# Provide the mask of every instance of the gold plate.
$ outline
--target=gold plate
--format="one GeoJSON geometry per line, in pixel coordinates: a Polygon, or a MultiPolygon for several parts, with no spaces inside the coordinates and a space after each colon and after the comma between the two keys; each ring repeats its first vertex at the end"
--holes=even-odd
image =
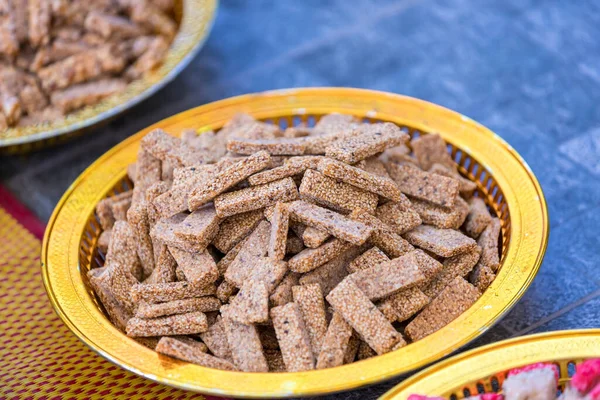
{"type": "Polygon", "coordinates": [[[406,400],[411,393],[460,399],[480,393],[490,393],[500,388],[507,372],[511,369],[539,362],[555,363],[559,367],[561,388],[569,381],[574,364],[590,358],[600,357],[600,329],[580,330],[558,331],[520,337],[491,344],[457,355],[430,367],[397,385],[379,399],[382,400],[406,400]]]}
{"type": "Polygon", "coordinates": [[[176,0],[176,15],[180,21],[178,32],[172,43],[165,59],[160,67],[140,79],[133,82],[121,93],[110,97],[99,103],[69,114],[62,120],[50,123],[21,127],[11,128],[0,132],[0,153],[21,153],[37,149],[82,132],[127,110],[155,93],[176,77],[191,61],[201,48],[208,35],[213,23],[219,0],[176,0]]]}
{"type": "Polygon", "coordinates": [[[47,228],[42,251],[43,275],[49,297],[59,315],[76,335],[98,353],[122,367],[153,380],[185,389],[211,394],[250,397],[286,397],[323,394],[351,389],[381,381],[424,366],[449,354],[477,337],[502,317],[521,297],[537,273],[547,245],[549,224],[546,204],[541,188],[528,166],[510,146],[487,128],[460,114],[430,103],[412,98],[383,92],[344,88],[306,88],[274,91],[236,97],[204,105],[173,116],[145,129],[113,148],[93,164],[72,184],[55,209],[47,228]],[[439,132],[447,142],[462,174],[477,183],[479,193],[502,222],[502,265],[496,280],[474,305],[445,328],[415,343],[385,355],[331,369],[298,373],[245,373],[214,370],[164,357],[128,338],[108,321],[87,284],[86,270],[97,265],[95,248],[100,229],[94,215],[94,207],[105,196],[124,190],[129,183],[125,176],[126,166],[135,161],[140,139],[151,130],[159,127],[178,136],[183,129],[193,127],[199,131],[220,129],[236,112],[246,112],[259,119],[287,126],[305,121],[311,124],[322,115],[333,112],[348,113],[369,121],[392,121],[412,134],[439,132]]]}

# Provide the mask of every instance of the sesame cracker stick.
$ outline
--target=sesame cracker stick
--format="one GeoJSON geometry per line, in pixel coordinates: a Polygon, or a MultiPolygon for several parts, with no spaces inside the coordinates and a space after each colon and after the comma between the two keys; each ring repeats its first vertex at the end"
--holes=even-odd
{"type": "Polygon", "coordinates": [[[306,147],[304,140],[300,138],[284,138],[280,137],[273,139],[258,139],[236,138],[230,138],[227,142],[227,150],[235,153],[247,155],[253,154],[259,151],[265,151],[272,155],[302,155],[306,147]]]}
{"type": "Polygon", "coordinates": [[[144,319],[155,318],[168,315],[181,314],[198,311],[201,312],[218,311],[221,304],[217,298],[213,297],[202,297],[198,298],[185,299],[162,303],[152,304],[141,302],[138,307],[135,314],[136,317],[144,319]]]}
{"type": "Polygon", "coordinates": [[[130,225],[134,234],[137,252],[143,271],[143,276],[149,276],[152,272],[154,268],[154,250],[151,238],[149,234],[150,230],[150,224],[145,201],[143,200],[138,203],[132,204],[127,213],[127,221],[130,225]]]}
{"type": "Polygon", "coordinates": [[[302,273],[310,271],[330,261],[351,248],[353,245],[336,238],[335,237],[321,246],[315,249],[309,248],[302,251],[288,260],[288,266],[291,271],[302,273]]]}
{"type": "Polygon", "coordinates": [[[410,199],[413,208],[419,215],[422,221],[422,223],[434,226],[438,228],[451,229],[458,229],[463,223],[469,211],[469,206],[461,197],[457,197],[454,206],[450,208],[447,208],[414,198],[410,199]]]}
{"type": "Polygon", "coordinates": [[[481,263],[491,268],[493,272],[497,272],[500,266],[498,243],[500,235],[501,227],[500,220],[497,218],[493,218],[489,225],[484,230],[480,235],[477,241],[478,245],[482,248],[481,263]]]}
{"type": "Polygon", "coordinates": [[[327,295],[327,301],[331,304],[335,311],[340,313],[342,316],[373,349],[379,354],[383,354],[390,351],[397,342],[401,340],[401,336],[388,321],[385,317],[360,289],[354,283],[352,279],[345,279],[327,295]]]}
{"type": "Polygon", "coordinates": [[[169,247],[169,251],[182,271],[187,281],[199,286],[206,286],[213,283],[218,279],[219,273],[215,262],[212,256],[206,251],[199,253],[192,253],[173,247],[169,247]]]}
{"type": "Polygon", "coordinates": [[[475,249],[477,244],[474,240],[457,231],[448,229],[440,229],[426,225],[421,225],[403,235],[410,243],[421,248],[443,257],[450,257],[475,249]]]}
{"type": "Polygon", "coordinates": [[[173,315],[150,319],[143,319],[135,317],[128,321],[126,329],[127,335],[133,337],[139,337],[177,335],[181,335],[196,334],[201,332],[205,332],[208,328],[206,316],[203,312],[192,312],[188,313],[173,315]]]}
{"type": "Polygon", "coordinates": [[[373,174],[363,170],[335,160],[325,158],[318,164],[318,170],[325,175],[342,181],[371,193],[375,193],[381,196],[389,199],[393,201],[402,201],[402,193],[396,184],[392,179],[373,174]]]}
{"type": "Polygon", "coordinates": [[[216,291],[215,285],[211,285],[204,287],[200,287],[188,282],[171,282],[169,283],[147,284],[137,284],[131,287],[131,297],[135,302],[144,301],[151,303],[167,302],[177,300],[214,295],[216,291]]]}
{"type": "Polygon", "coordinates": [[[309,226],[304,229],[302,233],[302,238],[304,245],[310,248],[316,248],[321,246],[330,236],[328,232],[314,227],[309,226]]]}
{"type": "Polygon", "coordinates": [[[455,277],[459,276],[464,278],[469,274],[480,258],[481,249],[478,245],[476,248],[470,251],[445,259],[443,263],[443,267],[439,274],[435,277],[423,291],[425,295],[434,298],[445,288],[447,284],[451,283],[455,277]]]}
{"type": "Polygon", "coordinates": [[[305,371],[314,369],[314,357],[312,353],[308,330],[303,319],[302,314],[298,305],[292,302],[282,306],[278,306],[271,309],[271,316],[286,368],[287,372],[294,372],[305,371]]]}
{"type": "Polygon", "coordinates": [[[312,351],[312,353],[317,355],[320,353],[322,345],[328,326],[326,316],[324,298],[319,284],[311,284],[307,285],[295,286],[292,289],[294,303],[298,305],[300,310],[308,332],[312,351]]]}
{"type": "Polygon", "coordinates": [[[478,197],[474,197],[469,200],[470,211],[466,218],[464,225],[464,229],[468,236],[473,238],[477,238],[489,224],[491,222],[492,218],[484,201],[478,197]]]}
{"type": "Polygon", "coordinates": [[[412,253],[415,255],[421,271],[425,277],[425,281],[417,287],[422,290],[440,273],[443,268],[443,264],[438,261],[423,251],[423,250],[417,249],[412,253]]]}
{"type": "Polygon", "coordinates": [[[275,125],[253,120],[254,121],[246,121],[236,126],[224,134],[223,129],[218,134],[225,136],[227,139],[232,138],[263,139],[273,139],[281,136],[281,132],[278,126],[275,125]]]}
{"type": "Polygon", "coordinates": [[[248,324],[258,323],[267,321],[269,317],[269,294],[265,283],[255,280],[249,280],[243,284],[238,293],[231,301],[228,310],[228,317],[239,323],[248,324]]]}
{"type": "Polygon", "coordinates": [[[457,171],[455,166],[451,167],[435,163],[429,170],[429,172],[444,176],[458,180],[459,184],[459,192],[463,197],[468,198],[472,196],[477,187],[476,183],[464,177],[457,171]]]}
{"type": "Polygon", "coordinates": [[[263,210],[254,210],[248,212],[234,215],[227,218],[220,224],[218,232],[212,243],[217,249],[223,253],[227,253],[238,243],[253,231],[263,218],[263,210]]]}
{"type": "Polygon", "coordinates": [[[376,300],[384,298],[400,290],[404,290],[419,285],[425,281],[425,276],[420,270],[415,254],[409,253],[401,257],[377,265],[371,268],[359,271],[349,275],[348,279],[351,279],[358,288],[371,300],[376,300]]]}
{"type": "Polygon", "coordinates": [[[107,252],[111,237],[112,229],[113,228],[109,228],[109,229],[102,231],[102,232],[99,237],[97,243],[97,248],[102,252],[105,254],[107,252]]]}
{"type": "Polygon", "coordinates": [[[221,316],[217,316],[216,322],[209,326],[208,330],[199,334],[200,337],[211,352],[217,357],[230,361],[232,360],[231,352],[229,346],[225,332],[221,316]]]}
{"type": "Polygon", "coordinates": [[[451,322],[473,305],[480,295],[480,292],[473,286],[460,277],[456,277],[431,303],[408,324],[405,330],[406,335],[413,341],[417,341],[431,334],[445,326],[451,322]]]}
{"type": "Polygon", "coordinates": [[[301,223],[321,229],[340,239],[359,245],[365,242],[369,237],[373,230],[372,228],[360,222],[353,221],[340,214],[312,204],[302,201],[294,201],[290,206],[292,217],[301,223]]]}
{"type": "Polygon", "coordinates": [[[237,288],[234,284],[227,281],[228,280],[223,280],[217,288],[216,294],[218,299],[223,303],[228,303],[237,290],[237,288]]]}
{"type": "Polygon", "coordinates": [[[302,199],[311,201],[339,212],[348,213],[357,208],[361,208],[373,213],[378,204],[378,196],[374,194],[336,179],[326,176],[319,172],[311,169],[306,171],[299,188],[300,196],[302,199]]]}
{"type": "Polygon", "coordinates": [[[161,338],[156,347],[156,352],[163,354],[182,360],[210,368],[233,371],[238,369],[228,361],[220,358],[209,355],[180,340],[168,337],[161,338]]]}
{"type": "Polygon", "coordinates": [[[347,267],[349,273],[353,273],[361,270],[365,270],[391,260],[380,249],[376,247],[372,247],[353,260],[347,267]]]}
{"type": "Polygon", "coordinates": [[[96,268],[88,271],[88,276],[90,284],[95,293],[98,297],[104,308],[107,312],[110,320],[117,328],[123,332],[125,332],[127,321],[132,317],[132,313],[126,309],[126,307],[113,296],[112,288],[110,288],[107,267],[102,268],[96,268]]]}
{"type": "Polygon", "coordinates": [[[318,156],[304,156],[300,157],[293,157],[286,160],[282,166],[264,171],[251,176],[248,179],[249,184],[253,186],[263,184],[288,177],[292,177],[303,173],[308,169],[316,169],[318,164],[322,157],[318,156]]]}
{"type": "Polygon", "coordinates": [[[236,185],[255,173],[260,171],[269,166],[271,160],[269,154],[261,151],[250,156],[238,162],[218,173],[213,179],[202,186],[196,187],[190,194],[188,200],[188,204],[190,211],[195,210],[213,199],[230,188],[236,185]]]}
{"type": "Polygon", "coordinates": [[[430,298],[423,293],[420,289],[414,287],[395,293],[383,300],[378,305],[379,309],[390,322],[396,321],[401,322],[405,321],[410,318],[425,307],[430,302],[430,298]]]}
{"type": "Polygon", "coordinates": [[[401,256],[415,249],[404,239],[393,231],[393,229],[388,226],[377,218],[371,215],[367,212],[358,208],[350,214],[350,218],[361,222],[371,227],[372,229],[372,233],[368,241],[371,244],[378,247],[388,255],[389,257],[394,258],[401,256]]]}
{"type": "Polygon", "coordinates": [[[230,266],[225,274],[225,279],[232,283],[238,287],[242,287],[247,280],[256,280],[264,282],[267,286],[268,293],[272,293],[284,276],[287,271],[287,263],[279,260],[275,260],[265,257],[257,257],[251,256],[247,257],[238,255],[235,261],[230,266]]]}
{"type": "Polygon", "coordinates": [[[421,168],[426,171],[430,170],[433,164],[437,163],[451,168],[455,168],[455,164],[448,152],[446,144],[439,134],[426,134],[411,140],[411,146],[421,168]]]}
{"type": "Polygon", "coordinates": [[[414,210],[410,201],[407,197],[401,194],[401,200],[397,202],[388,202],[378,207],[375,212],[376,217],[389,226],[394,230],[394,232],[400,235],[412,229],[421,224],[421,219],[418,213],[414,210]]]}
{"type": "Polygon", "coordinates": [[[176,275],[175,271],[177,267],[177,263],[165,245],[157,246],[159,253],[155,263],[155,267],[151,274],[143,283],[164,283],[171,282],[175,281],[176,275]]]}
{"type": "Polygon", "coordinates": [[[194,248],[199,251],[204,250],[213,239],[219,230],[219,224],[221,220],[216,214],[214,207],[208,205],[198,209],[189,215],[180,223],[175,227],[174,232],[175,236],[194,244],[194,248]]]}
{"type": "Polygon", "coordinates": [[[283,203],[277,203],[274,212],[271,222],[271,230],[268,247],[268,256],[277,260],[283,260],[285,256],[289,223],[289,209],[287,204],[283,203]]]}
{"type": "Polygon", "coordinates": [[[410,137],[404,132],[403,132],[395,125],[391,123],[378,123],[369,125],[362,127],[363,133],[357,136],[341,139],[332,144],[327,147],[326,152],[327,156],[349,164],[353,164],[357,162],[381,152],[391,147],[397,146],[406,142],[410,137]]]}
{"type": "Polygon", "coordinates": [[[342,365],[344,362],[344,357],[346,353],[353,330],[351,326],[345,321],[341,314],[334,312],[331,322],[330,322],[322,344],[321,350],[318,354],[316,368],[321,369],[330,368],[342,365]]]}
{"type": "Polygon", "coordinates": [[[489,286],[494,280],[496,276],[490,267],[487,266],[480,263],[479,262],[471,272],[469,276],[469,282],[473,284],[479,291],[483,293],[489,286]]]}
{"type": "Polygon", "coordinates": [[[265,358],[257,329],[254,325],[247,325],[236,322],[227,316],[227,307],[222,307],[223,323],[224,329],[235,366],[242,371],[249,372],[268,372],[268,365],[265,358]]]}
{"type": "Polygon", "coordinates": [[[344,253],[343,253],[331,261],[307,273],[303,274],[299,279],[299,283],[303,285],[308,284],[315,283],[319,284],[324,295],[326,295],[348,275],[347,266],[351,260],[357,256],[363,249],[355,247],[344,253]]]}
{"type": "Polygon", "coordinates": [[[434,204],[445,207],[452,207],[458,195],[459,184],[457,180],[433,173],[423,171],[415,167],[408,165],[399,165],[391,163],[387,165],[389,174],[403,193],[418,199],[428,201],[434,204]]]}
{"type": "Polygon", "coordinates": [[[175,230],[178,229],[179,224],[183,222],[188,216],[187,214],[180,213],[166,219],[159,220],[152,228],[149,235],[154,239],[171,247],[175,247],[190,252],[204,251],[205,247],[203,248],[192,241],[183,239],[175,234],[175,230]]]}
{"type": "Polygon", "coordinates": [[[286,178],[281,180],[232,192],[222,194],[215,198],[215,206],[218,216],[223,218],[233,215],[266,207],[281,202],[286,202],[298,199],[298,193],[297,188],[292,178],[286,178]]]}
{"type": "Polygon", "coordinates": [[[298,281],[300,274],[292,272],[288,272],[274,290],[269,299],[271,306],[278,306],[286,304],[293,301],[292,292],[292,287],[298,285],[298,281]]]}
{"type": "Polygon", "coordinates": [[[341,139],[359,135],[363,132],[360,127],[356,119],[352,115],[330,114],[321,118],[312,131],[312,135],[306,138],[306,145],[305,154],[325,154],[328,146],[341,139]]]}
{"type": "MultiPolygon", "coordinates": [[[[175,168],[191,166],[207,163],[203,153],[192,148],[183,143],[181,139],[170,135],[163,130],[159,128],[147,134],[141,141],[141,148],[151,154],[155,157],[163,161],[169,161],[175,168]]],[[[139,170],[136,176],[140,176],[139,170]]],[[[139,158],[138,160],[138,168],[139,166],[139,158]]]]}

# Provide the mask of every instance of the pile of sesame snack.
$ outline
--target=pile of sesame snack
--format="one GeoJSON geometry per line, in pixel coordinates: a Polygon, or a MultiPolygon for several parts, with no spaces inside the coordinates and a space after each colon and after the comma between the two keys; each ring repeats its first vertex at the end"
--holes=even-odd
{"type": "Polygon", "coordinates": [[[136,163],[127,169],[134,189],[102,200],[95,210],[103,231],[97,242],[105,266],[88,271],[89,282],[116,328],[159,353],[207,367],[250,372],[291,372],[334,367],[393,351],[443,328],[470,307],[494,279],[500,265],[499,255],[500,221],[491,215],[484,201],[476,195],[476,185],[459,174],[443,140],[436,134],[424,134],[411,140],[408,134],[392,123],[363,123],[351,115],[331,114],[322,117],[314,127],[298,126],[284,129],[239,113],[218,132],[184,131],[179,139],[157,128],[142,139],[136,163]]]}

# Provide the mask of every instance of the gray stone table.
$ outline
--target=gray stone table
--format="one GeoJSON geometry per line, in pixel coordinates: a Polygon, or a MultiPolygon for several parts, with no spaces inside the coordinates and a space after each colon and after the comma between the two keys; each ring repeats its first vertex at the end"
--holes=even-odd
{"type": "MultiPolygon", "coordinates": [[[[600,144],[600,3],[593,0],[566,1],[562,0],[298,0],[222,0],[215,26],[205,48],[173,83],[111,124],[67,144],[31,155],[0,159],[2,182],[45,222],[65,189],[89,164],[108,149],[145,126],[185,109],[234,95],[278,88],[312,86],[345,86],[378,89],[417,97],[454,109],[490,127],[518,150],[539,178],[548,201],[551,221],[550,242],[541,271],[521,301],[499,324],[468,347],[525,334],[558,329],[600,327],[600,144]]],[[[396,380],[361,390],[327,397],[331,399],[374,399],[400,380],[396,380]]]]}

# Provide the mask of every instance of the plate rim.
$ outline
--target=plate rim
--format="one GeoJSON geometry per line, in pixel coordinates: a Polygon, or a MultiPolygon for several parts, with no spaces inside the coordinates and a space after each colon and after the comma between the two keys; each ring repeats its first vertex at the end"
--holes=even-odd
{"type": "MultiPolygon", "coordinates": [[[[146,128],[109,150],[80,175],[64,194],[53,213],[45,233],[42,250],[42,268],[44,283],[53,307],[71,330],[92,349],[111,361],[137,374],[168,385],[209,394],[248,397],[277,396],[281,397],[304,396],[338,392],[380,382],[427,365],[457,350],[487,330],[513,307],[528,288],[540,267],[548,242],[549,226],[547,205],[540,185],[530,168],[515,150],[498,136],[482,125],[460,114],[429,102],[401,95],[364,89],[342,88],[301,88],[270,91],[233,97],[194,108],[175,115],[146,128]],[[496,316],[462,339],[457,343],[435,354],[431,354],[403,370],[395,370],[377,373],[377,363],[384,363],[388,366],[409,348],[424,348],[449,327],[455,328],[465,323],[465,314],[474,314],[468,310],[448,326],[424,339],[396,352],[336,368],[302,373],[284,373],[252,374],[237,372],[226,372],[195,366],[191,369],[202,373],[203,378],[210,376],[213,381],[240,380],[248,387],[230,387],[226,390],[185,382],[171,376],[157,376],[152,372],[130,364],[100,348],[73,323],[57,299],[50,271],[57,259],[49,259],[49,244],[57,242],[55,224],[76,191],[94,171],[126,149],[136,145],[142,135],[156,127],[171,124],[203,114],[216,113],[228,108],[236,108],[241,104],[279,101],[312,96],[318,98],[334,98],[343,99],[350,97],[371,101],[380,106],[387,102],[409,104],[419,110],[431,111],[436,118],[453,117],[457,123],[468,125],[483,137],[476,139],[483,148],[486,141],[500,147],[504,160],[517,164],[521,175],[527,178],[528,190],[537,196],[537,223],[542,227],[539,231],[531,233],[537,239],[537,252],[528,265],[518,290],[512,292],[510,298],[496,316]],[[339,375],[350,375],[357,378],[353,380],[332,379],[339,375]],[[310,384],[317,375],[320,379],[321,385],[310,384]]],[[[520,217],[527,219],[528,215],[511,208],[516,200],[508,201],[514,228],[520,217]]],[[[139,352],[151,352],[156,358],[156,353],[127,338],[111,325],[112,329],[129,342],[139,352]]],[[[78,212],[85,214],[85,222],[96,205],[82,204],[78,212]]],[[[518,239],[513,235],[505,261],[519,251],[512,241],[518,239]]],[[[81,238],[83,229],[71,229],[70,239],[81,238]]],[[[124,171],[104,186],[113,185],[124,176],[124,171]]],[[[479,163],[491,170],[485,159],[476,156],[479,163]]],[[[67,237],[61,237],[62,243],[68,243],[67,237]]],[[[71,252],[76,251],[71,242],[71,252]]],[[[508,195],[506,187],[501,188],[508,195]]]]}

